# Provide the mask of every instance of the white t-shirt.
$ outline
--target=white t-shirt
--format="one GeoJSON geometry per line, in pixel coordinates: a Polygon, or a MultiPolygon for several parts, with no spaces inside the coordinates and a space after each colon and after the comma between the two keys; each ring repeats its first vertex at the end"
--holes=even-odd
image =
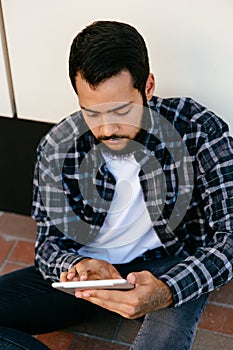
{"type": "Polygon", "coordinates": [[[79,251],[81,255],[93,258],[102,259],[114,264],[121,263],[126,263],[143,254],[146,250],[155,248],[162,245],[161,241],[152,226],[151,220],[148,212],[146,206],[138,175],[140,168],[133,155],[123,158],[105,156],[106,163],[109,170],[116,179],[116,184],[114,196],[110,207],[106,217],[104,223],[95,239],[89,244],[82,247],[79,251]]]}

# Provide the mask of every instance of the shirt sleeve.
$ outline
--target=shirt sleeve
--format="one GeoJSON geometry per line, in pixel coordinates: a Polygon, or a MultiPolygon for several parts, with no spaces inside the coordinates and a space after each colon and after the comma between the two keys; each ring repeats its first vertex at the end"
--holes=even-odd
{"type": "Polygon", "coordinates": [[[62,189],[56,183],[56,174],[52,172],[49,160],[42,156],[42,151],[39,146],[37,161],[35,168],[33,184],[32,218],[37,222],[37,235],[35,249],[35,266],[41,273],[44,278],[51,281],[58,281],[62,271],[66,271],[72,266],[85,257],[78,255],[78,250],[81,245],[64,234],[64,217],[68,215],[70,208],[62,203],[64,199],[64,195],[62,195],[62,189]]]}
{"type": "Polygon", "coordinates": [[[198,249],[194,255],[187,258],[159,278],[170,287],[173,294],[174,300],[174,307],[178,306],[190,300],[198,298],[202,293],[208,293],[217,288],[225,284],[233,278],[232,272],[233,260],[233,142],[232,138],[229,134],[227,126],[223,122],[219,127],[214,128],[206,122],[205,140],[202,142],[196,157],[198,170],[195,190],[199,191],[203,205],[203,215],[214,233],[208,240],[208,244],[198,249]]]}

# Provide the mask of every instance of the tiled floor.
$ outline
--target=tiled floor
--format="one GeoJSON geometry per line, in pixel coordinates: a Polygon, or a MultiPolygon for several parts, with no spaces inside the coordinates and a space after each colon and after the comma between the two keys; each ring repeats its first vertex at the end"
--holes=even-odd
{"type": "MultiPolygon", "coordinates": [[[[139,323],[134,320],[129,320],[123,319],[115,315],[109,318],[103,310],[103,314],[93,323],[84,323],[70,329],[47,334],[39,335],[38,338],[48,346],[52,350],[128,350],[139,328],[139,323]]],[[[233,350],[233,282],[232,282],[211,294],[210,300],[202,317],[194,344],[193,350],[233,350]]],[[[34,243],[36,227],[31,218],[25,216],[8,213],[0,213],[0,275],[29,265],[33,263],[34,251],[34,243]]]]}

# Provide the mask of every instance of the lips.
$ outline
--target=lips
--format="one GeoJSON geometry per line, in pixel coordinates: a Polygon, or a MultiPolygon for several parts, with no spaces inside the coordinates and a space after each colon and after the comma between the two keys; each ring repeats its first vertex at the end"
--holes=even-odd
{"type": "Polygon", "coordinates": [[[112,144],[117,143],[118,143],[124,140],[122,139],[124,138],[110,138],[112,139],[103,140],[103,142],[108,143],[114,143],[112,144]]]}
{"type": "Polygon", "coordinates": [[[110,136],[102,136],[98,137],[98,140],[101,141],[107,141],[111,140],[115,141],[114,140],[126,139],[130,138],[128,136],[120,135],[112,135],[110,136]]]}

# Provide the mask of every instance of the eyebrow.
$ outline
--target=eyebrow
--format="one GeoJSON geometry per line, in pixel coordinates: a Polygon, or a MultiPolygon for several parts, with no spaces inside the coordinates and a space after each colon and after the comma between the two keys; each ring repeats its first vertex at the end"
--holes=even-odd
{"type": "MultiPolygon", "coordinates": [[[[133,102],[128,102],[126,103],[125,103],[114,108],[106,111],[105,114],[107,111],[107,113],[119,110],[124,108],[131,104],[133,102]]],[[[86,108],[82,106],[80,106],[81,108],[82,109],[88,112],[96,113],[98,114],[102,112],[97,111],[87,108],[86,108]]]]}

